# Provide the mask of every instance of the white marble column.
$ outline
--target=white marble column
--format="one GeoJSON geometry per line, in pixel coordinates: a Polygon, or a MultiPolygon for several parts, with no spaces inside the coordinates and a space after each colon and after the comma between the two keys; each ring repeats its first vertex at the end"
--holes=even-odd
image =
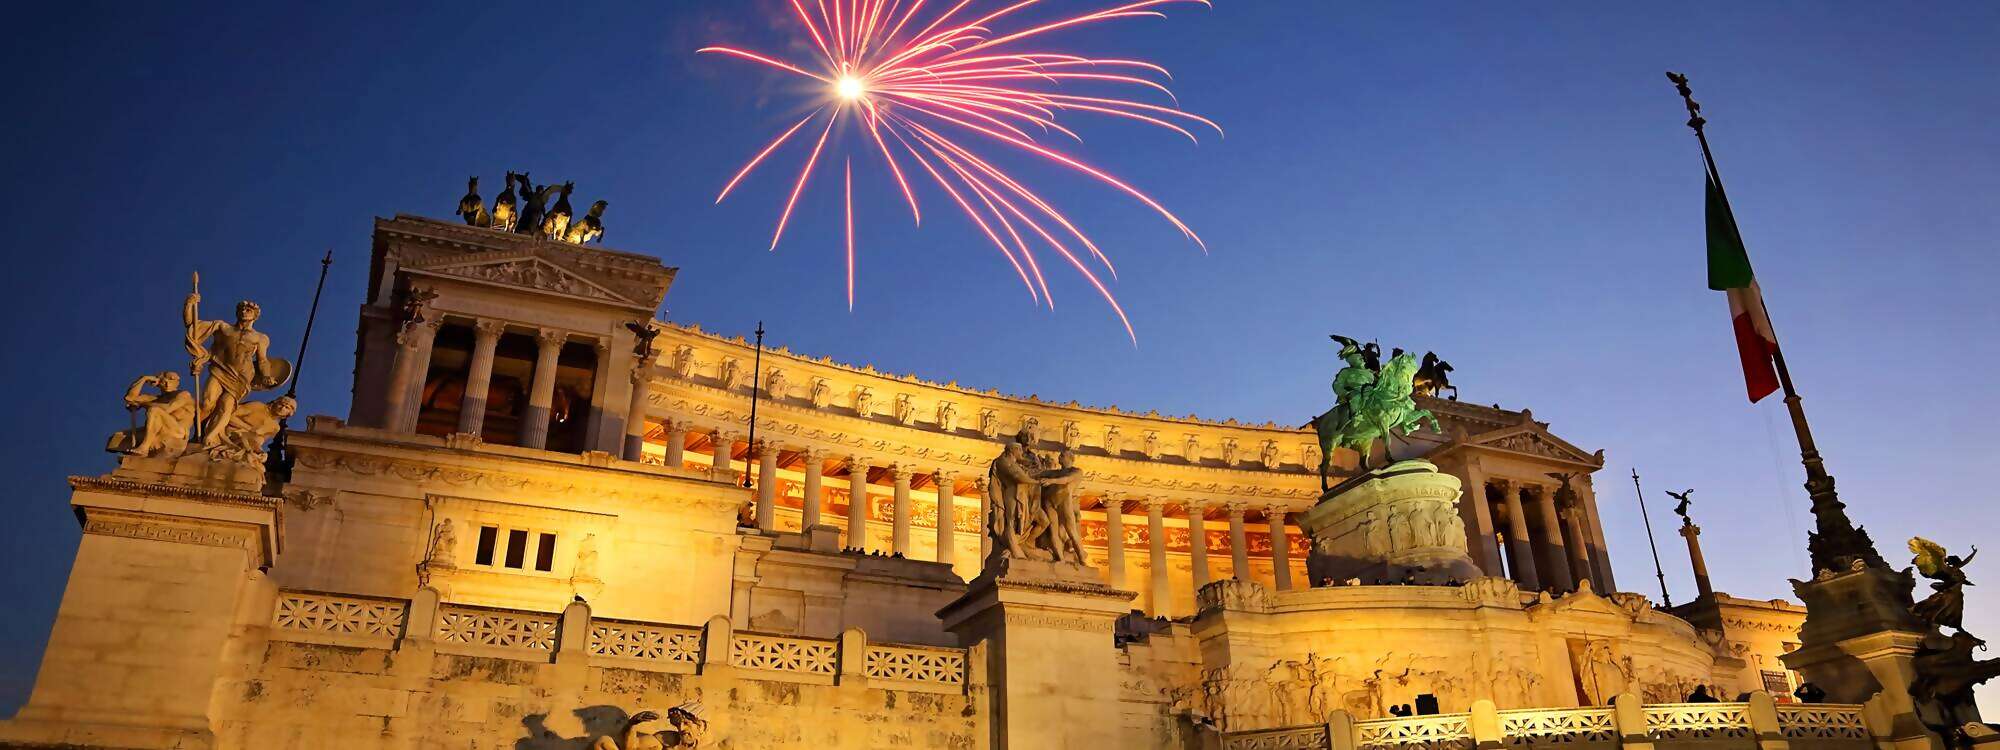
{"type": "Polygon", "coordinates": [[[1153,608],[1151,614],[1155,616],[1168,616],[1172,599],[1165,539],[1164,510],[1166,502],[1159,498],[1145,498],[1143,501],[1147,509],[1149,562],[1153,608]]]}
{"type": "Polygon", "coordinates": [[[972,478],[972,489],[978,498],[980,508],[978,525],[979,531],[977,535],[979,540],[979,564],[982,569],[991,550],[991,532],[989,525],[990,499],[987,486],[987,478],[983,474],[972,478]]]}
{"type": "Polygon", "coordinates": [[[821,524],[823,497],[823,472],[826,455],[822,449],[811,449],[804,453],[804,480],[802,492],[802,510],[801,533],[809,532],[813,527],[821,524]]]}
{"type": "Polygon", "coordinates": [[[1103,509],[1106,519],[1107,541],[1107,573],[1109,584],[1115,588],[1123,587],[1125,578],[1125,561],[1123,511],[1123,498],[1113,493],[1106,493],[1103,499],[1103,509]]]}
{"type": "Polygon", "coordinates": [[[910,521],[911,517],[910,494],[911,468],[901,464],[891,466],[893,482],[892,554],[900,554],[906,557],[910,557],[910,521]]]}
{"type": "Polygon", "coordinates": [[[482,435],[497,342],[504,331],[504,324],[499,321],[482,319],[474,323],[475,341],[463,396],[457,432],[475,435],[482,435]]]}
{"type": "Polygon", "coordinates": [[[1286,508],[1276,505],[1269,505],[1263,509],[1268,522],[1274,572],[1274,586],[1276,590],[1288,590],[1292,588],[1290,577],[1288,533],[1286,527],[1286,508]]]}
{"type": "Polygon", "coordinates": [[[1198,502],[1190,502],[1185,505],[1185,512],[1188,525],[1193,588],[1197,590],[1211,581],[1207,550],[1205,520],[1206,505],[1198,502]]]}
{"type": "Polygon", "coordinates": [[[760,440],[757,444],[752,446],[752,453],[757,457],[758,465],[755,516],[757,527],[760,531],[770,532],[775,530],[775,505],[777,485],[777,461],[781,452],[781,446],[775,442],[760,440]]]}
{"type": "Polygon", "coordinates": [[[623,459],[630,461],[639,461],[643,459],[644,437],[646,430],[646,415],[654,357],[648,356],[635,359],[630,376],[631,390],[625,422],[625,435],[623,447],[623,459]]]}
{"type": "Polygon", "coordinates": [[[867,550],[869,503],[867,492],[869,467],[863,457],[856,455],[849,458],[849,487],[850,499],[847,516],[848,536],[846,546],[858,551],[867,550]]]}
{"type": "Polygon", "coordinates": [[[546,448],[559,353],[567,339],[567,332],[551,329],[542,329],[537,336],[538,349],[536,365],[533,373],[528,405],[524,412],[520,443],[525,447],[540,449],[546,448]]]}
{"type": "Polygon", "coordinates": [[[934,474],[937,498],[936,547],[936,561],[950,565],[955,563],[954,478],[952,474],[940,470],[934,474]]]}
{"type": "Polygon", "coordinates": [[[1541,543],[1547,568],[1543,573],[1543,582],[1553,590],[1566,591],[1573,589],[1574,583],[1569,567],[1569,561],[1561,527],[1561,520],[1555,505],[1553,487],[1546,485],[1536,485],[1542,538],[1541,543]]]}
{"type": "Polygon", "coordinates": [[[1505,480],[1497,480],[1506,504],[1508,519],[1507,543],[1513,578],[1524,590],[1535,591],[1542,587],[1538,576],[1524,508],[1520,498],[1521,488],[1505,480]]]}
{"type": "Polygon", "coordinates": [[[1486,477],[1479,456],[1470,456],[1465,459],[1465,481],[1461,502],[1469,512],[1470,520],[1468,524],[1468,550],[1487,576],[1500,576],[1503,570],[1497,549],[1496,530],[1486,489],[1486,477]]]}
{"type": "Polygon", "coordinates": [[[680,420],[668,419],[665,424],[666,434],[665,454],[663,462],[665,466],[676,469],[682,468],[685,460],[686,423],[680,420]]]}
{"type": "Polygon", "coordinates": [[[1589,551],[1595,574],[1593,584],[1608,592],[1617,590],[1612,568],[1606,552],[1607,546],[1595,497],[1594,486],[1590,475],[1579,476],[1577,489],[1580,501],[1585,512],[1584,522],[1589,538],[1589,551]]]}
{"type": "Polygon", "coordinates": [[[397,335],[398,346],[393,364],[391,379],[387,393],[388,403],[385,410],[385,427],[393,432],[404,433],[413,432],[418,420],[421,394],[428,372],[434,339],[442,321],[434,312],[428,321],[407,323],[397,335]]]}
{"type": "Polygon", "coordinates": [[[732,465],[734,445],[737,437],[732,433],[718,429],[713,435],[712,472],[713,478],[721,481],[732,482],[736,480],[732,465]]]}
{"type": "Polygon", "coordinates": [[[1240,503],[1230,503],[1227,509],[1231,547],[1232,573],[1234,578],[1241,580],[1251,580],[1248,561],[1247,534],[1245,527],[1245,519],[1246,507],[1240,503]]]}

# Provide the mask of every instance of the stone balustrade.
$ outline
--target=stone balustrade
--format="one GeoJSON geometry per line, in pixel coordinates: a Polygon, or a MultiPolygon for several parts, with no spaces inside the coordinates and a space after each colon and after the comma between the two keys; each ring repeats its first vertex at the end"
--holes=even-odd
{"type": "Polygon", "coordinates": [[[1745,702],[1640,705],[1635,696],[1621,695],[1612,706],[1497,711],[1489,700],[1476,701],[1472,712],[1356,721],[1344,711],[1335,711],[1327,723],[1223,733],[1222,750],[1453,750],[1496,747],[1653,748],[1741,748],[1745,750],[1783,750],[1790,747],[1835,750],[1877,748],[1877,740],[1888,737],[1888,721],[1860,705],[1830,704],[1777,704],[1768,693],[1756,692],[1745,702]]]}
{"type": "Polygon", "coordinates": [[[717,668],[735,669],[743,678],[822,685],[859,684],[892,690],[957,694],[967,691],[968,659],[965,649],[869,642],[865,632],[852,628],[836,640],[734,630],[726,617],[714,617],[704,627],[593,618],[586,603],[578,602],[558,613],[524,611],[439,602],[437,592],[425,588],[408,600],[291,590],[278,592],[267,634],[271,640],[396,650],[413,640],[423,641],[439,652],[544,663],[580,661],[588,665],[679,674],[703,674],[717,668]]]}

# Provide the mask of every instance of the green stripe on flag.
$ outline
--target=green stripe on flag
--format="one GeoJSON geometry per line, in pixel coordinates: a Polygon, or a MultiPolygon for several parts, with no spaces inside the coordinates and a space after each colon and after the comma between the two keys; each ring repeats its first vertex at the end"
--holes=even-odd
{"type": "Polygon", "coordinates": [[[1706,214],[1709,287],[1713,290],[1724,290],[1747,287],[1752,281],[1753,276],[1746,249],[1725,198],[1713,180],[1708,180],[1706,194],[1706,214]]]}

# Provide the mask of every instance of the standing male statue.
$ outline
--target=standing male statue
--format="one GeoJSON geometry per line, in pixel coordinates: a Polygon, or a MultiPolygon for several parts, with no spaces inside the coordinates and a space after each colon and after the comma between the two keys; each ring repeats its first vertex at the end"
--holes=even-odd
{"type": "Polygon", "coordinates": [[[194,289],[186,299],[183,310],[183,321],[186,328],[185,348],[192,359],[190,370],[199,382],[206,367],[208,378],[198,398],[199,434],[201,444],[209,449],[221,446],[239,405],[251,391],[272,389],[284,383],[291,375],[291,365],[285,359],[268,356],[269,337],[252,327],[262,312],[258,304],[245,300],[236,304],[236,322],[199,319],[198,308],[200,298],[197,273],[194,289]]]}

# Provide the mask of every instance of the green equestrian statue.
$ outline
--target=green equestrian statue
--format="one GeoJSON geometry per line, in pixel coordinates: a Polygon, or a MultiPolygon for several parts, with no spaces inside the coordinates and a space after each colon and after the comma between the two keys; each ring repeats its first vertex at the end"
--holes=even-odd
{"type": "Polygon", "coordinates": [[[1345,364],[1331,383],[1337,404],[1311,422],[1319,439],[1321,458],[1319,470],[1323,491],[1329,488],[1333,453],[1336,446],[1354,449],[1360,456],[1360,471],[1369,471],[1373,441],[1380,439],[1384,442],[1385,465],[1395,462],[1390,452],[1391,439],[1399,434],[1406,435],[1428,422],[1432,431],[1441,431],[1437,419],[1429,411],[1417,408],[1412,397],[1414,379],[1420,365],[1412,354],[1398,353],[1376,371],[1368,367],[1365,347],[1352,338],[1333,334],[1332,339],[1343,345],[1339,355],[1345,364]]]}

